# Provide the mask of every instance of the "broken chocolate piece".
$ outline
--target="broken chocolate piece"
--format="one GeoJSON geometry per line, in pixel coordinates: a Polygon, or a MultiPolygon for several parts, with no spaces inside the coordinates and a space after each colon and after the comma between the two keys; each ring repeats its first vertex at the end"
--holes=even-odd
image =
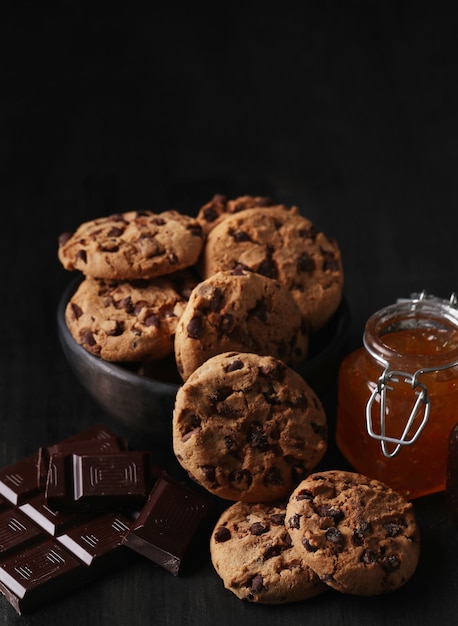
{"type": "Polygon", "coordinates": [[[66,439],[54,445],[40,447],[38,451],[38,460],[37,464],[38,476],[38,486],[45,486],[48,471],[50,455],[60,453],[99,453],[99,454],[124,450],[128,450],[128,444],[126,439],[117,435],[103,425],[98,425],[66,438],[66,439]]]}
{"type": "Polygon", "coordinates": [[[174,575],[178,575],[181,567],[186,550],[195,532],[209,512],[210,506],[206,499],[170,477],[164,474],[157,481],[152,490],[147,502],[125,537],[125,544],[130,548],[148,558],[174,575]]]}
{"type": "Polygon", "coordinates": [[[133,509],[140,507],[145,503],[154,481],[154,469],[151,452],[123,451],[110,454],[93,455],[89,454],[54,454],[50,459],[45,494],[49,507],[59,511],[81,511],[101,512],[126,507],[133,509]]]}

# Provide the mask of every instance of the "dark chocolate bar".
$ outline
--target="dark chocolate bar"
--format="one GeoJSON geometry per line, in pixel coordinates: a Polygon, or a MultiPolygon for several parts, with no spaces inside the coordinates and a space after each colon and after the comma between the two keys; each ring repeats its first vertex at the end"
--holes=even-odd
{"type": "Polygon", "coordinates": [[[125,536],[125,542],[128,547],[148,558],[174,575],[179,574],[185,553],[194,534],[209,512],[209,501],[167,475],[162,475],[156,482],[145,505],[125,536]]]}
{"type": "MultiPolygon", "coordinates": [[[[208,501],[167,476],[152,460],[150,452],[130,452],[120,439],[120,450],[97,455],[53,453],[53,450],[67,450],[68,439],[64,444],[42,449],[41,459],[47,465],[46,454],[50,452],[48,477],[54,470],[55,460],[70,459],[71,481],[66,475],[54,484],[61,489],[61,498],[67,502],[77,494],[87,507],[99,509],[82,512],[54,510],[47,500],[44,486],[37,481],[39,455],[35,454],[0,470],[0,591],[19,614],[30,612],[59,596],[93,580],[115,565],[121,565],[140,552],[176,575],[188,544],[208,509],[208,501]],[[117,509],[101,513],[101,509],[115,504],[117,509]],[[130,507],[121,513],[117,507],[128,502],[130,507]],[[145,505],[138,515],[137,507],[140,502],[145,505]],[[133,519],[139,515],[132,529],[133,519]],[[127,533],[131,539],[125,541],[127,533]]],[[[81,450],[89,430],[72,438],[76,448],[81,450]]],[[[104,432],[103,426],[92,431],[104,432]]]]}
{"type": "Polygon", "coordinates": [[[65,454],[52,455],[50,459],[45,495],[50,508],[62,511],[104,511],[118,509],[125,507],[132,509],[140,507],[146,502],[154,480],[152,453],[139,451],[124,451],[110,454],[95,455],[65,454]]]}

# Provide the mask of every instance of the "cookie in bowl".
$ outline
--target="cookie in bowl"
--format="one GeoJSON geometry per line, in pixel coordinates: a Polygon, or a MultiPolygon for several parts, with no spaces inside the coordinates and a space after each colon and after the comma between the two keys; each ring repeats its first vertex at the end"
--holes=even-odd
{"type": "Polygon", "coordinates": [[[228,216],[214,226],[208,235],[199,263],[200,270],[204,279],[219,271],[231,270],[239,266],[277,280],[286,286],[291,292],[302,314],[307,320],[312,331],[323,328],[335,313],[341,303],[343,287],[343,271],[340,250],[336,241],[327,237],[324,233],[316,230],[310,220],[295,211],[287,211],[280,207],[272,207],[268,210],[260,208],[250,208],[228,216]]]}
{"type": "Polygon", "coordinates": [[[173,342],[176,326],[184,310],[190,294],[197,282],[192,273],[185,270],[173,274],[149,280],[123,281],[110,281],[85,277],[71,296],[66,306],[65,315],[66,324],[76,342],[89,352],[107,361],[122,362],[144,361],[161,359],[173,353],[173,342]]]}
{"type": "Polygon", "coordinates": [[[219,272],[198,284],[192,292],[176,327],[175,342],[175,353],[178,370],[184,381],[207,359],[220,353],[231,351],[250,352],[265,355],[272,355],[293,366],[304,362],[308,354],[308,327],[289,290],[278,281],[241,268],[237,268],[231,271],[219,272]]]}
{"type": "Polygon", "coordinates": [[[201,226],[195,218],[172,210],[156,213],[145,211],[131,211],[99,218],[83,223],[72,233],[63,233],[58,239],[58,257],[64,268],[71,271],[78,270],[87,276],[111,280],[131,280],[156,277],[190,267],[195,264],[202,250],[203,244],[203,236],[201,226]]]}

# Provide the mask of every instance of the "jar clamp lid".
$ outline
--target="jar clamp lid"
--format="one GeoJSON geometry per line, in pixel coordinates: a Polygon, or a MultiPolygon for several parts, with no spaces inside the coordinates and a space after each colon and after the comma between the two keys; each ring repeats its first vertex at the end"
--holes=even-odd
{"type": "Polygon", "coordinates": [[[429,319],[428,324],[434,327],[430,319],[445,320],[458,331],[458,299],[454,292],[448,300],[429,295],[424,291],[419,294],[413,294],[407,299],[398,299],[397,303],[387,307],[369,318],[363,340],[365,349],[384,369],[366,405],[366,428],[370,437],[380,441],[382,451],[385,457],[392,458],[399,452],[402,446],[411,445],[417,441],[429,418],[431,402],[427,386],[418,379],[422,375],[458,366],[458,349],[452,350],[452,358],[446,362],[433,362],[429,366],[416,368],[412,367],[412,371],[399,371],[391,367],[389,351],[384,349],[383,344],[375,345],[369,341],[367,336],[369,327],[377,333],[382,329],[387,332],[394,327],[393,320],[397,318],[402,320],[401,325],[403,329],[418,327],[418,321],[429,319]],[[410,386],[414,397],[413,405],[400,436],[396,437],[387,435],[387,393],[393,391],[395,384],[404,383],[410,386]],[[374,424],[374,402],[379,399],[379,430],[377,433],[374,424]]]}

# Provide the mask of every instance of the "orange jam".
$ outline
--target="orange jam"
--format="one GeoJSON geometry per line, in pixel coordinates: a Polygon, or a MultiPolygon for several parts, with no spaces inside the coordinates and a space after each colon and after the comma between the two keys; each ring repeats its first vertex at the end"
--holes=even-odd
{"type": "Polygon", "coordinates": [[[336,441],[341,451],[356,471],[385,482],[409,499],[445,490],[449,434],[458,420],[458,310],[441,299],[431,298],[404,301],[375,313],[367,322],[364,335],[364,345],[346,357],[339,368],[336,441]],[[411,415],[411,426],[406,432],[406,425],[411,415]],[[385,403],[381,404],[383,386],[385,403]],[[423,392],[429,400],[423,403],[423,392]],[[425,408],[429,401],[429,415],[425,408]],[[414,408],[418,399],[418,409],[414,408]]]}

